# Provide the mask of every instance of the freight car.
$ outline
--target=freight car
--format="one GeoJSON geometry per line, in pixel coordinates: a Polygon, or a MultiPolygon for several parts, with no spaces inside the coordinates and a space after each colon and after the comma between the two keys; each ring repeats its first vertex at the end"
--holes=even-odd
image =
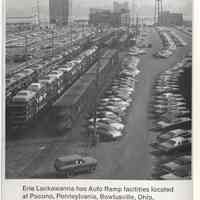
{"type": "Polygon", "coordinates": [[[51,121],[52,129],[56,129],[56,131],[62,131],[62,130],[71,128],[73,123],[78,115],[85,109],[86,109],[87,101],[89,104],[89,99],[91,104],[92,95],[96,94],[95,93],[95,83],[94,85],[95,80],[94,76],[88,77],[89,76],[84,76],[79,79],[57,102],[53,105],[52,114],[50,114],[50,121],[51,121]]]}
{"type": "Polygon", "coordinates": [[[107,40],[114,35],[115,32],[111,30],[111,31],[106,32],[102,35],[93,39],[92,39],[91,43],[94,45],[98,46],[99,47],[103,47],[104,46],[103,43],[107,40]]]}
{"type": "Polygon", "coordinates": [[[17,95],[13,97],[12,102],[13,103],[9,104],[9,110],[12,110],[12,114],[8,116],[9,120],[12,122],[12,126],[18,126],[18,125],[22,126],[26,123],[24,122],[31,120],[36,112],[37,106],[36,93],[31,91],[25,90],[19,91],[17,95]]]}
{"type": "Polygon", "coordinates": [[[7,100],[6,104],[9,103],[9,102],[14,95],[20,90],[21,90],[25,88],[32,82],[36,80],[36,75],[37,75],[34,70],[27,68],[19,72],[11,77],[6,79],[6,100],[7,100]]]}
{"type": "Polygon", "coordinates": [[[76,81],[74,85],[68,90],[53,104],[52,113],[50,116],[49,120],[52,127],[56,131],[60,132],[64,130],[72,128],[73,124],[80,115],[82,113],[85,111],[90,110],[94,108],[94,98],[98,97],[101,93],[107,81],[112,78],[119,67],[118,62],[118,52],[115,50],[108,50],[102,57],[100,62],[95,63],[90,70],[85,73],[80,79],[76,81]],[[97,77],[97,72],[98,74],[98,80],[97,77]],[[97,86],[97,81],[98,83],[98,89],[97,86]]]}

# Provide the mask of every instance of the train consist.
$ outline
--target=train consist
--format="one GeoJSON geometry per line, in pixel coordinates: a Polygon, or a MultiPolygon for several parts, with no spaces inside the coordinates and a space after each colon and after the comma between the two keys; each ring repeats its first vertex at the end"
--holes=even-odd
{"type": "Polygon", "coordinates": [[[53,102],[60,96],[65,89],[71,86],[73,82],[81,76],[96,60],[98,56],[98,47],[94,46],[87,50],[82,53],[72,61],[60,64],[55,64],[51,65],[50,71],[46,68],[46,73],[42,74],[44,76],[38,75],[39,77],[37,81],[33,82],[36,78],[30,78],[29,81],[30,85],[24,89],[19,91],[12,99],[9,103],[7,107],[8,111],[8,118],[12,126],[16,126],[25,124],[28,121],[32,120],[44,107],[53,102]]]}
{"type": "MultiPolygon", "coordinates": [[[[90,82],[89,68],[95,63],[102,52],[105,52],[104,48],[109,44],[111,48],[117,37],[121,38],[122,32],[111,31],[103,34],[101,37],[91,39],[88,44],[82,43],[81,46],[74,46],[69,50],[61,55],[51,58],[51,60],[46,60],[37,65],[31,65],[25,68],[11,76],[7,77],[6,82],[6,103],[7,127],[14,129],[24,127],[29,122],[36,118],[41,111],[49,105],[51,105],[68,89],[72,86],[71,91],[77,89],[75,87],[77,83],[75,81],[80,78],[79,82],[84,79],[83,75],[88,76],[88,82],[90,82]],[[102,41],[103,46],[99,46],[97,41],[102,41]]],[[[117,59],[106,58],[102,56],[104,59],[99,62],[106,62],[103,60],[112,60],[112,62],[117,59]]],[[[93,73],[95,77],[96,72],[94,69],[93,73]]],[[[91,69],[95,68],[94,65],[91,69]]],[[[107,66],[110,64],[104,64],[107,66]]]]}
{"type": "Polygon", "coordinates": [[[71,51],[64,52],[63,55],[56,56],[52,58],[49,60],[44,60],[37,64],[31,64],[25,68],[19,71],[18,70],[15,74],[7,76],[6,79],[6,103],[8,104],[12,98],[16,95],[18,91],[25,88],[33,82],[37,80],[40,76],[42,76],[46,73],[51,70],[52,67],[55,63],[60,64],[64,63],[64,62],[68,61],[81,52],[81,46],[74,46],[69,50],[71,51]]]}

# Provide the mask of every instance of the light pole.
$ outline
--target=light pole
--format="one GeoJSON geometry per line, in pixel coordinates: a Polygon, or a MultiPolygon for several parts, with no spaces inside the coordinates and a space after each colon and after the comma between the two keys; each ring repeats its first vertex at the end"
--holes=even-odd
{"type": "Polygon", "coordinates": [[[96,82],[95,80],[96,88],[96,93],[95,100],[94,115],[94,119],[93,123],[94,131],[92,137],[92,146],[96,146],[98,142],[97,127],[96,128],[97,116],[97,103],[98,99],[99,87],[99,72],[101,65],[101,58],[99,58],[98,61],[96,72],[96,82]]]}
{"type": "Polygon", "coordinates": [[[37,0],[37,18],[39,27],[40,29],[40,7],[39,0],[37,0]]]}
{"type": "Polygon", "coordinates": [[[72,27],[73,29],[72,24],[72,0],[70,0],[70,9],[71,13],[70,18],[70,34],[71,48],[73,45],[73,43],[72,30],[73,32],[72,27]]]}
{"type": "Polygon", "coordinates": [[[51,40],[52,54],[52,58],[54,55],[54,32],[55,31],[51,30],[51,40]]]}
{"type": "Polygon", "coordinates": [[[27,63],[27,59],[28,47],[27,49],[28,42],[28,38],[26,34],[24,37],[25,41],[24,51],[24,55],[27,63]]]}

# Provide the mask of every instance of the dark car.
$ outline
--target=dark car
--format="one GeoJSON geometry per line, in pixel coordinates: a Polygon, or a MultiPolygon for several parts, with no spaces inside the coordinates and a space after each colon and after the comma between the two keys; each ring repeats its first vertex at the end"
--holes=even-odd
{"type": "MultiPolygon", "coordinates": [[[[159,142],[163,142],[170,139],[175,137],[182,136],[183,134],[185,135],[189,132],[183,129],[175,129],[173,130],[172,130],[164,134],[158,135],[157,138],[159,142]]],[[[191,137],[191,134],[190,135],[191,137]]]]}
{"type": "Polygon", "coordinates": [[[95,171],[97,164],[97,160],[91,157],[86,157],[79,155],[74,154],[74,155],[65,156],[57,158],[55,161],[54,166],[57,172],[62,173],[67,177],[71,177],[75,175],[76,174],[85,172],[89,172],[91,173],[95,171]]]}

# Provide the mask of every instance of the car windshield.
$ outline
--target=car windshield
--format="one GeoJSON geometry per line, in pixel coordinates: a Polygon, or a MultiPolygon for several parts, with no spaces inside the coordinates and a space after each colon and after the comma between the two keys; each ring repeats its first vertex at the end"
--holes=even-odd
{"type": "Polygon", "coordinates": [[[37,90],[41,87],[38,85],[32,85],[31,84],[30,89],[35,90],[37,90]]]}
{"type": "Polygon", "coordinates": [[[176,144],[176,142],[172,140],[169,140],[168,143],[172,145],[176,144]]]}
{"type": "Polygon", "coordinates": [[[18,95],[23,96],[25,96],[29,94],[26,92],[19,92],[18,95]]]}

